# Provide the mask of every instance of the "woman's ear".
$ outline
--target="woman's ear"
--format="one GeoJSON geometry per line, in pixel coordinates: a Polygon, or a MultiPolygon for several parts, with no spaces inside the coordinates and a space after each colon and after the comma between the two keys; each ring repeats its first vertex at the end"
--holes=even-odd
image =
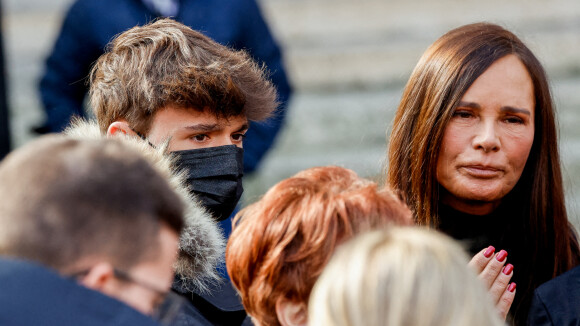
{"type": "Polygon", "coordinates": [[[285,298],[279,298],[276,303],[276,313],[279,321],[282,326],[307,326],[307,308],[306,304],[302,303],[298,303],[290,301],[285,298]]]}
{"type": "Polygon", "coordinates": [[[134,136],[138,136],[136,132],[132,130],[126,120],[119,120],[110,124],[107,131],[107,135],[110,136],[115,135],[120,133],[121,134],[134,136]]]}

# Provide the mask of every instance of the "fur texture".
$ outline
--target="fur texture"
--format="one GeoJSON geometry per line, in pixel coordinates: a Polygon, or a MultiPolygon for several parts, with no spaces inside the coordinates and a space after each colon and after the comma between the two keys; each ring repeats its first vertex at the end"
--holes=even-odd
{"type": "MultiPolygon", "coordinates": [[[[178,260],[175,265],[175,271],[177,276],[188,291],[207,292],[209,284],[222,281],[216,269],[219,264],[223,264],[223,255],[225,248],[225,240],[217,224],[212,217],[201,205],[196,198],[189,193],[185,179],[185,174],[176,170],[172,159],[167,150],[167,144],[154,149],[147,141],[136,137],[126,136],[118,136],[142,153],[170,183],[181,197],[185,204],[185,222],[186,226],[180,237],[180,244],[178,260]]],[[[80,119],[75,119],[64,132],[68,136],[79,139],[96,138],[105,137],[101,134],[97,122],[80,119]]]]}

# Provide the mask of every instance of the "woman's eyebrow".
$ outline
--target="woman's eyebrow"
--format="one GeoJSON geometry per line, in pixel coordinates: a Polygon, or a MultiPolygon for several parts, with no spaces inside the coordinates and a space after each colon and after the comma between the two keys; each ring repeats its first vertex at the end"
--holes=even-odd
{"type": "MultiPolygon", "coordinates": [[[[531,115],[531,112],[527,109],[514,107],[512,106],[504,106],[500,108],[500,112],[520,113],[522,114],[531,115]]],[[[481,109],[481,107],[478,103],[465,101],[461,101],[458,103],[458,107],[467,107],[477,109],[481,109]]]]}
{"type": "Polygon", "coordinates": [[[525,114],[529,116],[531,115],[530,111],[528,109],[518,108],[510,106],[505,106],[500,109],[500,112],[504,112],[517,113],[525,114]]]}
{"type": "Polygon", "coordinates": [[[477,109],[481,109],[481,106],[478,104],[474,102],[462,101],[461,100],[458,104],[458,107],[468,107],[477,109]]]}

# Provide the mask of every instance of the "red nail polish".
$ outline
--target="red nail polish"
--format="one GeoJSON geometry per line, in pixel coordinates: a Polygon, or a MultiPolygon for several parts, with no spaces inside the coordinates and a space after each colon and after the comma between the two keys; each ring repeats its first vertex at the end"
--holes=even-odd
{"type": "Polygon", "coordinates": [[[483,253],[486,258],[490,258],[494,252],[495,250],[496,249],[492,246],[489,246],[484,253],[483,253]]]}
{"type": "Polygon", "coordinates": [[[511,264],[507,264],[503,269],[503,273],[506,275],[508,275],[512,272],[513,268],[513,265],[511,264]]]}
{"type": "Polygon", "coordinates": [[[513,282],[509,285],[508,290],[510,292],[514,292],[516,287],[516,283],[514,282],[513,282]]]}
{"type": "Polygon", "coordinates": [[[502,262],[504,261],[508,254],[505,250],[501,250],[497,255],[496,257],[497,261],[502,262]]]}

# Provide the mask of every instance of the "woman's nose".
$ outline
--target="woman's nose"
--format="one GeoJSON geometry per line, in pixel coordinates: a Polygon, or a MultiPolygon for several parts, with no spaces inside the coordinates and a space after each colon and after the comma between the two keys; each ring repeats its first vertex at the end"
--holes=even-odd
{"type": "Polygon", "coordinates": [[[487,153],[487,152],[498,151],[500,148],[500,141],[495,124],[491,122],[486,123],[482,123],[478,129],[476,134],[473,140],[473,145],[475,149],[482,150],[487,153]]]}

